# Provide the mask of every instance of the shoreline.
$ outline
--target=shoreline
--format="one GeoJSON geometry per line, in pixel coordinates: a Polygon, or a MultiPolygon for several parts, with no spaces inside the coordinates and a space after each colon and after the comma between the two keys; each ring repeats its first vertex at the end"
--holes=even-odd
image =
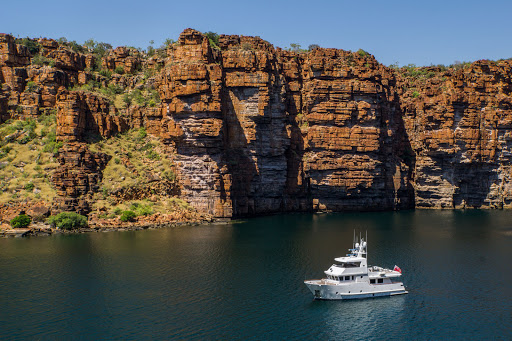
{"type": "Polygon", "coordinates": [[[51,227],[50,225],[42,223],[37,223],[30,227],[26,228],[15,228],[0,230],[0,238],[14,238],[27,237],[48,236],[62,234],[75,234],[99,232],[110,232],[133,231],[187,226],[208,225],[219,225],[232,223],[234,220],[223,218],[211,219],[192,221],[182,221],[154,223],[139,224],[135,223],[117,226],[112,226],[96,224],[92,224],[89,227],[70,230],[65,230],[51,227]]]}

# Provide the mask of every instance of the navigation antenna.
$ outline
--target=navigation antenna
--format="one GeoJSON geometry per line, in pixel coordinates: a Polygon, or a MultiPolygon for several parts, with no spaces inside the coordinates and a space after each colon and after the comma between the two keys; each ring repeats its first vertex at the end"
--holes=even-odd
{"type": "Polygon", "coordinates": [[[367,229],[366,231],[366,240],[365,238],[366,245],[365,250],[366,254],[366,258],[368,258],[368,244],[367,229]]]}

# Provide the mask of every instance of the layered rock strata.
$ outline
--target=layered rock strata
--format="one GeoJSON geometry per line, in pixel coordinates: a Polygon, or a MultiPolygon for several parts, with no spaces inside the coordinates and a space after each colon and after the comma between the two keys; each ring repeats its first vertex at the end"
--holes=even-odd
{"type": "Polygon", "coordinates": [[[433,69],[429,78],[412,79],[404,76],[400,80],[400,94],[402,101],[403,114],[408,136],[414,149],[415,165],[415,188],[416,208],[510,208],[512,201],[511,173],[512,123],[512,74],[511,70],[512,62],[509,60],[500,62],[478,61],[458,71],[433,69]]]}
{"type": "MultiPolygon", "coordinates": [[[[215,43],[196,30],[186,29],[177,42],[169,46],[165,60],[161,56],[147,57],[142,53],[122,47],[108,52],[98,64],[93,55],[74,52],[51,39],[40,39],[41,55],[54,62],[44,66],[30,64],[34,57],[10,36],[0,34],[0,119],[37,117],[42,113],[57,109],[57,138],[65,144],[58,154],[61,166],[52,177],[59,194],[58,209],[87,211],[108,159],[105,155],[92,153],[87,149],[87,141],[114,136],[131,128],[145,128],[148,133],[159,137],[173,152],[179,186],[168,191],[168,195],[179,195],[199,211],[218,217],[242,216],[288,211],[388,210],[410,208],[510,208],[512,204],[511,184],[512,80],[511,61],[481,61],[455,69],[427,68],[393,69],[382,66],[368,53],[318,48],[306,53],[284,51],[257,37],[221,35],[215,43]],[[127,94],[158,91],[159,101],[150,106],[142,101],[124,106],[114,105],[113,100],[89,91],[72,91],[72,86],[98,84],[107,89],[122,89],[127,94]],[[92,70],[97,64],[110,71],[122,69],[124,73],[109,77],[92,70]]],[[[118,196],[133,199],[138,191],[121,191],[118,196]]],[[[163,187],[160,194],[165,195],[170,187],[163,187]]]]}

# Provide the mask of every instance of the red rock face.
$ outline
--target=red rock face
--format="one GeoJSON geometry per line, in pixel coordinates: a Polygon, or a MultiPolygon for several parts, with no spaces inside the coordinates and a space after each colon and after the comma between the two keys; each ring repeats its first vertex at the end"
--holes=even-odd
{"type": "Polygon", "coordinates": [[[6,65],[11,67],[20,66],[25,66],[30,64],[30,54],[27,48],[21,45],[16,44],[14,39],[12,36],[4,34],[0,34],[0,66],[6,65]]]}
{"type": "Polygon", "coordinates": [[[215,46],[199,31],[188,29],[181,34],[178,42],[168,47],[165,62],[161,55],[150,58],[126,48],[111,50],[102,60],[103,67],[111,71],[123,66],[125,75],[116,74],[108,79],[93,72],[94,57],[73,52],[50,39],[39,39],[43,54],[54,61],[53,67],[30,65],[30,54],[9,36],[0,36],[0,121],[13,117],[35,117],[45,110],[57,107],[57,140],[67,142],[59,154],[61,166],[54,175],[54,182],[59,191],[58,209],[87,211],[93,193],[97,190],[106,156],[88,152],[85,140],[95,135],[106,138],[130,128],[145,127],[148,133],[158,136],[174,150],[181,196],[199,210],[217,217],[242,216],[287,211],[335,210],[387,210],[418,207],[423,208],[510,208],[512,204],[511,168],[512,90],[512,61],[489,62],[481,61],[461,69],[420,68],[411,73],[385,68],[370,55],[333,49],[316,49],[307,53],[284,51],[257,37],[221,36],[215,46]],[[131,105],[124,109],[116,109],[111,101],[89,92],[69,91],[72,86],[93,81],[106,86],[119,86],[130,91],[148,84],[160,94],[161,103],[155,106],[131,105]],[[141,67],[157,74],[147,79],[137,72],[141,67]]]}
{"type": "Polygon", "coordinates": [[[410,207],[412,203],[410,195],[410,164],[404,160],[404,150],[410,149],[403,137],[404,128],[392,86],[394,81],[393,76],[386,68],[378,64],[373,57],[367,56],[362,57],[354,53],[330,49],[316,49],[309,53],[303,63],[302,110],[302,129],[306,132],[305,141],[306,148],[303,160],[310,186],[314,209],[340,210],[353,209],[385,210],[410,207]]]}
{"type": "MultiPolygon", "coordinates": [[[[118,47],[105,57],[102,62],[104,68],[113,71],[117,68],[121,67],[124,73],[132,73],[141,67],[142,62],[139,54],[129,50],[125,47],[118,47]]],[[[90,61],[89,64],[93,64],[90,61]]]]}
{"type": "Polygon", "coordinates": [[[93,94],[75,91],[61,91],[57,97],[57,106],[58,110],[57,117],[57,140],[69,142],[82,141],[88,137],[94,139],[95,135],[107,138],[113,135],[127,130],[129,126],[123,117],[117,116],[110,114],[111,107],[109,101],[93,94]]]}
{"type": "Polygon", "coordinates": [[[404,77],[400,80],[402,105],[408,135],[415,153],[415,190],[416,206],[422,208],[492,208],[511,207],[512,197],[510,181],[511,147],[510,136],[512,125],[512,102],[511,61],[492,62],[488,61],[479,61],[459,71],[437,71],[427,79],[421,78],[412,80],[404,77]]]}
{"type": "Polygon", "coordinates": [[[304,58],[294,53],[274,49],[269,43],[254,37],[220,36],[218,50],[213,49],[198,31],[185,30],[178,43],[170,51],[160,96],[167,102],[167,114],[172,123],[166,123],[175,134],[178,162],[185,199],[217,216],[239,216],[289,210],[391,209],[411,206],[410,165],[403,160],[404,128],[389,81],[394,77],[371,57],[349,66],[358,56],[347,52],[319,49],[304,58]]]}
{"type": "Polygon", "coordinates": [[[88,149],[86,144],[82,143],[68,143],[59,151],[58,160],[60,167],[56,170],[52,176],[52,181],[57,190],[58,196],[53,204],[52,212],[67,211],[75,211],[81,214],[86,214],[90,212],[90,203],[92,199],[92,194],[98,191],[102,176],[102,172],[111,157],[102,153],[91,153],[88,149]]]}

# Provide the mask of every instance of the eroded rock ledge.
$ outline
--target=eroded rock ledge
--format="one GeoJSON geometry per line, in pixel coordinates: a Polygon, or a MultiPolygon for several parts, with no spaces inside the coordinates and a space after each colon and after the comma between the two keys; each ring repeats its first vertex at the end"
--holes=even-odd
{"type": "Polygon", "coordinates": [[[149,57],[119,48],[109,52],[100,63],[107,71],[122,67],[128,74],[105,79],[96,77],[90,69],[95,62],[93,55],[71,52],[48,38],[40,42],[45,48],[43,55],[56,61],[52,66],[31,66],[31,54],[8,35],[0,35],[0,121],[13,117],[35,117],[46,109],[57,108],[57,138],[65,143],[59,153],[60,166],[51,177],[59,193],[54,205],[57,209],[86,212],[109,157],[87,150],[88,136],[107,138],[132,128],[143,127],[170,147],[176,167],[178,188],[173,191],[199,211],[215,217],[231,217],[289,211],[344,210],[390,210],[412,208],[510,208],[512,203],[511,174],[512,121],[512,61],[479,61],[460,69],[421,68],[414,74],[385,67],[368,54],[332,49],[318,48],[304,54],[282,50],[257,37],[221,35],[215,46],[199,31],[186,29],[175,44],[169,45],[166,58],[149,57]],[[122,86],[127,91],[140,87],[141,77],[136,70],[151,70],[150,84],[159,94],[160,102],[153,107],[135,106],[120,109],[97,94],[71,89],[92,80],[122,86]],[[37,91],[26,89],[29,81],[38,86],[37,91]]]}

